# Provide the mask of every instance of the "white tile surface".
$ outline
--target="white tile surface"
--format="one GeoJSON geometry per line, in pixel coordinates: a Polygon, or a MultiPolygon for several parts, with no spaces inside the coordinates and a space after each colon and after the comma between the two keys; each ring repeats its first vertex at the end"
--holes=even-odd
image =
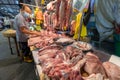
{"type": "Polygon", "coordinates": [[[40,65],[36,65],[37,70],[39,75],[40,76],[42,72],[42,69],[40,65]]]}
{"type": "Polygon", "coordinates": [[[38,62],[39,58],[38,51],[32,51],[32,53],[35,64],[39,64],[39,60],[38,62]]]}
{"type": "Polygon", "coordinates": [[[109,62],[111,62],[119,66],[120,66],[120,57],[114,55],[113,54],[109,60],[109,62]]]}

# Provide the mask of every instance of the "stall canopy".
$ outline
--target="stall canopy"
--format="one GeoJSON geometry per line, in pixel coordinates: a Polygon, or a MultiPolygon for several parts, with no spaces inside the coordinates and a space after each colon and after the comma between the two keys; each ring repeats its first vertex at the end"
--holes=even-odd
{"type": "Polygon", "coordinates": [[[15,15],[18,14],[19,10],[19,3],[21,2],[25,3],[29,3],[29,4],[34,2],[31,2],[35,0],[0,0],[0,16],[4,16],[2,17],[7,16],[13,18],[14,18],[15,15]]]}

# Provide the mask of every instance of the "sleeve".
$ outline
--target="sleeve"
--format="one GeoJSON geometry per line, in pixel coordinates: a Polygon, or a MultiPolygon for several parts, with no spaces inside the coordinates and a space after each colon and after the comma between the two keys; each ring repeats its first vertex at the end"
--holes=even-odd
{"type": "Polygon", "coordinates": [[[114,6],[114,13],[115,21],[118,23],[116,24],[120,24],[120,7],[119,3],[120,5],[120,0],[116,0],[114,6]]]}
{"type": "Polygon", "coordinates": [[[24,18],[21,16],[19,16],[17,20],[19,27],[26,26],[24,18]]]}
{"type": "Polygon", "coordinates": [[[22,15],[18,14],[15,18],[14,23],[15,21],[15,29],[19,28],[18,29],[21,27],[26,27],[24,28],[29,29],[28,25],[27,24],[27,23],[22,15]]]}

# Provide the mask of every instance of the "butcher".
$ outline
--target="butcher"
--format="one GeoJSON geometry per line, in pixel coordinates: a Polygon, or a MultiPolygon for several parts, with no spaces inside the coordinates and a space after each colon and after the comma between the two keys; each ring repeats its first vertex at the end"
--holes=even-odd
{"type": "Polygon", "coordinates": [[[29,29],[28,20],[31,13],[31,9],[27,6],[26,5],[22,5],[21,10],[20,8],[20,12],[17,16],[16,14],[15,21],[16,36],[17,40],[20,46],[20,48],[22,52],[24,57],[24,61],[27,62],[32,62],[33,61],[31,56],[30,55],[30,48],[28,46],[27,39],[28,41],[28,36],[26,35],[40,35],[40,32],[34,31],[30,31],[29,29]]]}

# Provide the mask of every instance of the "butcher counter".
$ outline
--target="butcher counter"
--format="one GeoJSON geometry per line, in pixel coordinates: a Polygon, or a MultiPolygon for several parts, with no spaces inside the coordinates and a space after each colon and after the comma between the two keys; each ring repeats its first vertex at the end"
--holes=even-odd
{"type": "MultiPolygon", "coordinates": [[[[112,72],[118,75],[117,76],[117,78],[120,74],[117,74],[118,73],[120,72],[119,68],[120,64],[118,63],[120,60],[120,58],[114,55],[109,55],[109,54],[102,51],[98,50],[88,43],[86,42],[80,41],[76,41],[69,37],[62,35],[57,34],[49,31],[42,31],[40,36],[36,37],[31,37],[28,41],[28,45],[29,45],[32,52],[33,57],[35,65],[35,69],[38,80],[48,80],[57,78],[57,80],[62,78],[66,80],[66,74],[67,76],[67,80],[72,79],[70,80],[74,80],[76,79],[75,75],[76,76],[79,78],[78,80],[81,78],[86,80],[90,80],[86,78],[89,78],[92,74],[94,75],[93,77],[98,79],[94,79],[97,80],[100,78],[102,78],[101,80],[104,78],[110,79],[111,78],[106,76],[108,76],[110,71],[112,70],[112,72]],[[106,68],[110,65],[110,69],[106,68]],[[75,76],[70,76],[73,75],[75,76]],[[49,79],[48,77],[49,75],[49,79]],[[106,73],[108,74],[105,74],[106,73]],[[97,77],[98,76],[100,77],[97,77]]],[[[117,79],[112,79],[112,80],[116,80],[117,79]]],[[[114,77],[116,78],[116,76],[112,76],[114,77]]],[[[110,75],[112,75],[111,73],[110,75]]]]}
{"type": "MultiPolygon", "coordinates": [[[[32,53],[35,65],[35,69],[36,75],[38,80],[49,80],[49,79],[46,75],[42,73],[42,69],[40,65],[39,66],[38,55],[38,50],[36,49],[37,50],[32,50],[32,53]]],[[[105,62],[103,61],[108,61],[113,63],[119,66],[120,66],[119,60],[120,62],[120,57],[118,57],[114,55],[110,55],[103,52],[99,53],[101,54],[96,54],[101,60],[101,61],[105,62]]],[[[33,47],[30,48],[33,49],[33,47]]]]}

